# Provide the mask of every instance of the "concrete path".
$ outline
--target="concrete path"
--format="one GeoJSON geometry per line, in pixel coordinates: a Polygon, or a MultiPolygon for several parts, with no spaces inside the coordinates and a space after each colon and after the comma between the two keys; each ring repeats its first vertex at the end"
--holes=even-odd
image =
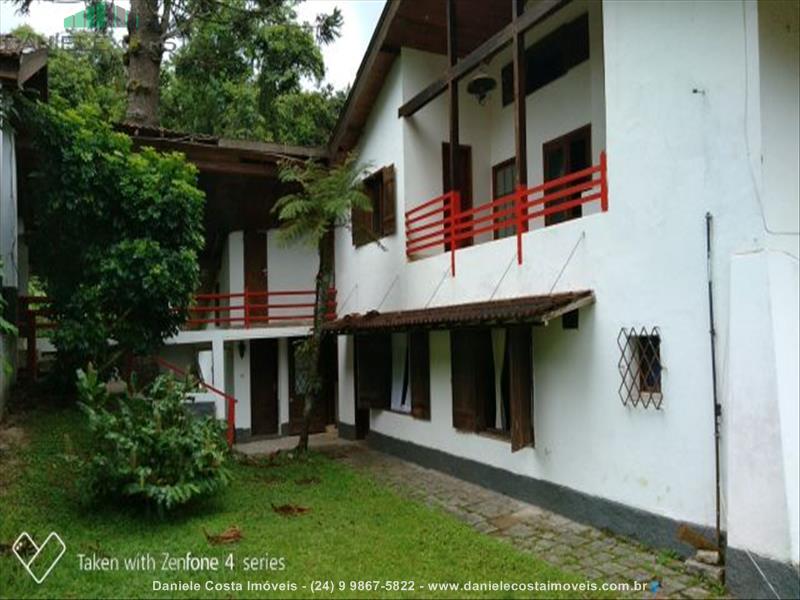
{"type": "MultiPolygon", "coordinates": [[[[297,447],[299,436],[282,436],[284,437],[269,438],[236,444],[235,449],[245,454],[252,455],[258,455],[269,454],[277,451],[286,452],[297,447]]],[[[347,447],[355,444],[339,437],[335,429],[334,430],[316,434],[309,435],[309,448],[320,451],[329,448],[347,447]]]]}
{"type": "MultiPolygon", "coordinates": [[[[686,572],[682,562],[668,553],[655,551],[626,538],[622,538],[570,520],[551,512],[482,487],[371,449],[362,443],[345,442],[328,434],[321,434],[313,446],[329,456],[373,477],[401,494],[432,506],[438,506],[483,533],[497,537],[562,569],[592,579],[615,583],[639,581],[647,584],[649,590],[628,596],[647,598],[709,598],[719,596],[722,589],[686,572]]],[[[277,450],[277,440],[243,445],[242,450],[252,454],[277,450]]]]}

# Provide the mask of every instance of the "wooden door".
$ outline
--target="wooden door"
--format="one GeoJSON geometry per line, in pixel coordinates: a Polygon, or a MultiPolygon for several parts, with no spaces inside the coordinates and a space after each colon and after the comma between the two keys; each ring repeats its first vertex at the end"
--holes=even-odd
{"type": "Polygon", "coordinates": [[[277,340],[273,339],[255,339],[250,341],[251,417],[251,431],[253,435],[269,435],[278,433],[278,395],[277,391],[278,375],[278,363],[277,340]]]}
{"type": "MultiPolygon", "coordinates": [[[[543,155],[544,181],[556,179],[575,172],[580,171],[591,166],[591,128],[589,124],[563,136],[545,143],[543,147],[543,155]]],[[[561,212],[552,213],[545,216],[545,222],[547,226],[582,217],[582,206],[579,205],[561,212]]],[[[546,203],[546,208],[553,207],[576,199],[581,194],[576,194],[554,200],[546,203]]],[[[565,187],[570,187],[589,179],[589,178],[570,181],[565,187]]],[[[563,188],[559,187],[549,189],[547,193],[552,193],[563,188]]]]}
{"type": "MultiPolygon", "coordinates": [[[[472,185],[471,150],[471,146],[460,145],[457,152],[458,174],[458,180],[455,186],[451,185],[450,162],[450,144],[444,141],[442,148],[443,193],[446,193],[452,189],[457,189],[461,194],[460,207],[462,211],[473,208],[472,185]]],[[[457,247],[471,246],[473,242],[473,238],[469,237],[458,242],[457,247]]],[[[449,250],[449,245],[446,244],[445,251],[449,250]]],[[[465,233],[462,228],[461,233],[465,233]]]]}
{"type": "MultiPolygon", "coordinates": [[[[267,278],[267,237],[265,232],[259,231],[244,231],[244,276],[245,290],[250,294],[256,291],[256,295],[248,295],[249,304],[264,305],[268,303],[267,296],[263,293],[268,291],[267,278]]],[[[267,321],[268,309],[262,308],[249,309],[248,317],[256,325],[264,325],[267,321]]]]}

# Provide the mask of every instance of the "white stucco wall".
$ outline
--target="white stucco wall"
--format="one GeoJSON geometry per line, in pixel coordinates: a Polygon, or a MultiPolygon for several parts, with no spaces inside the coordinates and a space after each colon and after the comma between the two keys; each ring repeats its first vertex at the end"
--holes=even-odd
{"type": "Polygon", "coordinates": [[[800,362],[798,354],[798,264],[783,253],[762,251],[734,257],[731,266],[731,324],[729,360],[727,367],[727,449],[728,468],[724,499],[729,533],[728,542],[732,547],[749,549],[765,557],[798,562],[798,538],[800,502],[798,491],[800,440],[798,436],[799,411],[797,366],[800,362]]]}
{"type": "MultiPolygon", "coordinates": [[[[449,275],[449,256],[442,254],[408,263],[404,255],[404,231],[383,241],[384,250],[373,244],[354,250],[347,231],[337,234],[337,279],[341,298],[353,294],[340,313],[413,308],[581,289],[595,290],[597,304],[581,311],[579,330],[565,332],[558,322],[534,330],[536,447],[511,454],[509,443],[453,430],[448,334],[435,332],[431,338],[431,420],[426,422],[395,413],[372,411],[372,430],[676,519],[711,526],[714,522],[714,438],[705,249],[705,213],[714,214],[713,265],[722,397],[730,386],[727,367],[735,351],[731,346],[731,257],[772,248],[786,253],[796,262],[796,237],[766,234],[757,192],[762,120],[758,66],[758,25],[747,16],[754,8],[738,2],[707,3],[604,2],[588,4],[592,60],[528,97],[529,181],[541,180],[541,143],[591,121],[593,158],[605,147],[608,157],[609,211],[528,233],[523,238],[524,264],[516,266],[515,239],[503,239],[457,251],[457,277],[449,275]],[[622,327],[660,327],[664,404],[661,411],[625,408],[620,402],[617,337],[622,327]]],[[[379,166],[392,161],[398,170],[398,224],[405,210],[441,193],[441,142],[447,138],[446,99],[440,97],[410,119],[399,120],[396,109],[442,71],[445,59],[403,48],[371,113],[359,145],[361,158],[379,166]]],[[[476,205],[490,196],[490,165],[513,155],[511,108],[499,109],[499,91],[484,108],[470,98],[461,98],[461,140],[473,147],[473,197],[476,205]]],[[[343,422],[353,423],[352,340],[339,339],[339,415],[343,422]]],[[[789,182],[775,192],[774,210],[782,222],[790,221],[798,199],[789,182]]],[[[791,146],[767,117],[764,137],[776,136],[773,164],[789,164],[791,146]]],[[[542,34],[587,7],[575,2],[533,36],[542,34]]],[[[789,386],[783,394],[789,415],[798,395],[789,386]]],[[[770,101],[786,113],[798,104],[783,98],[770,101]]],[[[785,544],[769,555],[789,559],[785,544]]],[[[497,69],[505,62],[501,55],[488,68],[497,69]]],[[[796,310],[796,300],[790,296],[782,300],[796,310]]],[[[779,494],[789,494],[780,480],[779,494]]],[[[791,431],[780,439],[795,440],[791,431]]]]}
{"type": "Polygon", "coordinates": [[[750,157],[748,168],[749,186],[759,208],[763,249],[734,255],[730,262],[730,296],[729,335],[722,382],[726,414],[723,431],[725,468],[724,491],[725,514],[730,545],[781,561],[800,562],[800,489],[798,389],[798,372],[800,337],[798,322],[798,219],[800,200],[798,165],[798,113],[800,109],[800,37],[800,8],[794,3],[768,2],[747,2],[739,8],[748,43],[745,49],[746,116],[745,144],[750,157]]]}
{"type": "MultiPolygon", "coordinates": [[[[311,244],[300,242],[288,244],[280,239],[279,230],[268,230],[267,235],[267,278],[268,288],[271,292],[294,291],[314,291],[318,264],[317,248],[311,244]]],[[[314,294],[299,296],[285,296],[277,295],[271,296],[269,302],[272,305],[306,303],[314,302],[314,294]]],[[[269,312],[270,316],[293,316],[299,314],[311,314],[313,309],[285,308],[271,308],[269,312]]]]}

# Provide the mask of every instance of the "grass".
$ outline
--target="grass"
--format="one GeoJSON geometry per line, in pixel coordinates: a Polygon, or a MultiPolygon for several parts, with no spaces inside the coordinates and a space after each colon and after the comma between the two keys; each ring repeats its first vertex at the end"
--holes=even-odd
{"type": "MultiPolygon", "coordinates": [[[[585,580],[561,571],[498,540],[478,533],[441,511],[405,499],[351,469],[315,453],[303,460],[285,461],[272,466],[236,463],[233,468],[234,479],[229,488],[214,498],[190,506],[163,520],[127,506],[90,506],[80,501],[74,475],[61,458],[67,436],[78,445],[81,439],[82,417],[73,408],[30,412],[23,420],[27,441],[0,460],[0,598],[211,597],[234,598],[312,596],[312,581],[332,583],[336,597],[389,597],[472,596],[515,597],[510,591],[471,593],[462,591],[433,592],[426,584],[438,582],[546,582],[581,583],[585,580]],[[38,542],[55,530],[66,543],[67,552],[40,586],[34,582],[8,548],[21,531],[27,531],[38,542]],[[161,570],[164,553],[183,558],[188,551],[197,557],[216,557],[220,562],[219,570],[161,570]],[[104,571],[80,570],[78,554],[119,559],[120,569],[104,571]],[[232,526],[240,528],[244,538],[236,544],[211,545],[203,532],[218,534],[232,526]],[[123,560],[147,552],[156,559],[156,570],[125,570],[123,560]],[[196,582],[202,589],[182,592],[154,590],[154,582],[196,582]],[[298,590],[271,592],[248,590],[248,582],[296,585],[298,590]],[[294,504],[310,509],[302,515],[286,517],[275,513],[272,505],[294,504]],[[383,585],[395,581],[415,581],[415,591],[402,592],[383,585]],[[377,590],[350,589],[351,582],[380,581],[377,590]],[[205,589],[206,581],[234,585],[211,591],[205,589]],[[245,570],[251,560],[257,569],[245,570]],[[269,558],[284,559],[270,565],[269,558]]],[[[562,591],[562,597],[592,597],[600,592],[562,591]]],[[[538,596],[559,597],[559,592],[538,592],[538,596]]],[[[535,597],[537,592],[526,591],[518,596],[535,597]]]]}

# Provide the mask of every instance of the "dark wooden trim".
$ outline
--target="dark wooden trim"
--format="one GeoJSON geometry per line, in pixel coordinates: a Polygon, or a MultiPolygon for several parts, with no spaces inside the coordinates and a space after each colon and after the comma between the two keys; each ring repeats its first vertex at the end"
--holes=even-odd
{"type": "Polygon", "coordinates": [[[21,86],[36,73],[47,65],[48,61],[48,50],[45,48],[41,48],[26,54],[22,54],[20,58],[20,64],[17,79],[19,85],[21,86]]]}
{"type": "Polygon", "coordinates": [[[523,34],[532,27],[567,5],[571,0],[542,0],[539,4],[525,12],[470,53],[460,61],[450,66],[441,77],[420,92],[399,108],[398,117],[409,117],[448,89],[450,82],[459,80],[499,52],[512,41],[513,36],[518,33],[523,34]]]}
{"type": "MultiPolygon", "coordinates": [[[[449,103],[449,167],[451,188],[456,189],[461,181],[458,166],[459,126],[458,81],[450,80],[448,85],[449,103]]],[[[455,0],[446,0],[447,39],[448,59],[450,67],[454,66],[457,62],[457,40],[456,7],[455,0]]],[[[451,190],[444,190],[445,194],[451,190]]]]}
{"type": "MultiPolygon", "coordinates": [[[[456,162],[460,163],[462,156],[465,164],[461,174],[461,183],[453,177],[450,164],[453,146],[447,142],[442,142],[442,189],[444,194],[453,189],[457,189],[460,193],[460,207],[461,211],[473,209],[473,174],[471,145],[459,145],[456,157],[456,162]]],[[[473,244],[474,239],[470,237],[459,241],[456,247],[467,247],[473,244]]],[[[449,244],[445,243],[445,250],[449,251],[449,244]]],[[[445,215],[449,217],[449,210],[445,210],[445,215]]]]}
{"type": "MultiPolygon", "coordinates": [[[[526,90],[526,53],[524,32],[517,31],[514,35],[513,42],[514,86],[514,99],[515,103],[514,116],[516,170],[516,183],[518,187],[527,187],[527,157],[526,90]]],[[[512,0],[514,19],[521,17],[524,12],[525,0],[512,0]]]]}
{"type": "Polygon", "coordinates": [[[352,87],[338,119],[328,146],[328,153],[334,161],[343,137],[347,133],[348,125],[352,118],[356,103],[355,99],[362,94],[364,88],[367,83],[365,75],[373,69],[379,55],[384,51],[383,46],[390,27],[398,12],[401,4],[401,0],[387,0],[385,6],[358,70],[352,87]]]}
{"type": "Polygon", "coordinates": [[[513,453],[527,446],[534,446],[533,404],[533,373],[532,334],[531,327],[526,325],[519,325],[506,328],[506,340],[508,351],[511,439],[513,453]]]}

